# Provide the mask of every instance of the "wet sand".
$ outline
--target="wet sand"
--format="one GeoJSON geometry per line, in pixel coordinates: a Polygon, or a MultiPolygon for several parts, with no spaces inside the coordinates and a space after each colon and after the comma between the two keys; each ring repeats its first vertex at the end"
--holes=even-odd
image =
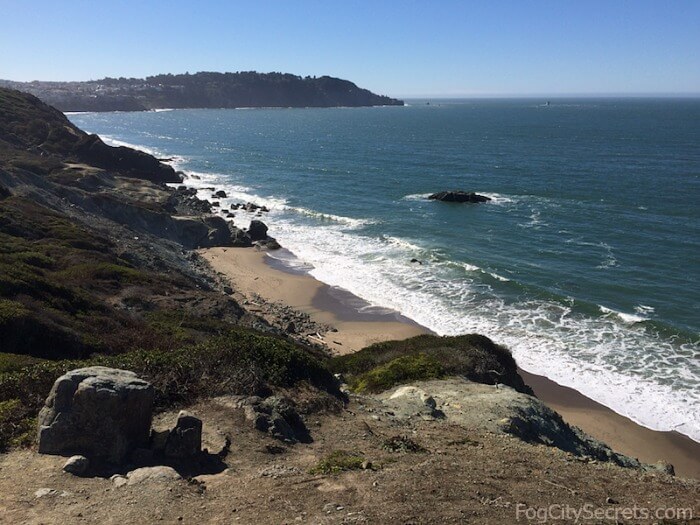
{"type": "MultiPolygon", "coordinates": [[[[430,332],[426,329],[394,311],[374,308],[347,291],[322,283],[302,271],[293,270],[256,249],[212,248],[200,252],[210,263],[214,269],[227,277],[234,288],[249,298],[256,293],[268,301],[279,302],[310,315],[316,322],[333,326],[338,331],[319,334],[334,354],[351,353],[373,343],[388,340],[402,339],[430,332]]],[[[700,479],[700,444],[676,432],[661,432],[648,429],[596,402],[570,388],[561,386],[545,377],[521,371],[524,381],[530,385],[541,400],[561,414],[567,422],[580,428],[595,438],[606,443],[618,452],[634,457],[645,463],[667,462],[673,464],[678,476],[700,479]]]]}

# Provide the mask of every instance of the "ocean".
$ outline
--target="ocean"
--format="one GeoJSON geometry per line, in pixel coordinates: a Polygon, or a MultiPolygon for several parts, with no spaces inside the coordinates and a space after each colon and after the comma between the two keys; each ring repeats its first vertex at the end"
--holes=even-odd
{"type": "MultiPolygon", "coordinates": [[[[281,255],[285,264],[309,271],[317,279],[350,291],[375,306],[391,308],[442,335],[478,332],[510,348],[521,368],[573,388],[645,426],[660,430],[676,430],[700,442],[700,207],[700,99],[597,99],[511,100],[411,101],[404,107],[304,109],[173,110],[133,113],[88,113],[68,115],[75,124],[113,144],[131,145],[172,161],[188,175],[186,185],[224,189],[228,195],[221,205],[249,200],[272,209],[264,219],[271,232],[294,256],[281,255]],[[427,200],[429,193],[452,189],[474,191],[493,198],[486,204],[450,204],[427,200]]],[[[252,216],[237,210],[235,223],[245,228],[252,216]]],[[[211,190],[200,190],[201,198],[211,198],[211,190]]]]}

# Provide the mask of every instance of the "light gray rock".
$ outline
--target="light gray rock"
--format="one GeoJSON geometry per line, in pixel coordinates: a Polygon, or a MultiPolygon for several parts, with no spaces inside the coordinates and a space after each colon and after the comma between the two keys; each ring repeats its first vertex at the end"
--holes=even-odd
{"type": "Polygon", "coordinates": [[[128,480],[125,476],[117,474],[111,476],[110,479],[116,487],[120,487],[126,485],[128,481],[128,480]]]}
{"type": "Polygon", "coordinates": [[[128,473],[126,477],[126,485],[132,485],[154,482],[167,482],[181,479],[181,477],[173,468],[165,466],[155,466],[153,467],[145,467],[134,470],[128,473]]]}
{"type": "Polygon", "coordinates": [[[104,367],[90,367],[71,371],[57,379],[38,417],[38,440],[40,453],[65,455],[77,453],[98,461],[104,461],[120,464],[134,448],[148,445],[154,395],[153,387],[134,373],[129,371],[104,367]]]}
{"type": "Polygon", "coordinates": [[[75,455],[70,457],[64,465],[62,469],[66,472],[77,475],[81,475],[85,474],[89,467],[89,460],[85,456],[79,455],[75,455]]]}
{"type": "Polygon", "coordinates": [[[469,428],[478,428],[491,432],[509,434],[528,442],[545,444],[556,447],[580,457],[587,457],[602,461],[610,461],[622,466],[638,468],[643,467],[637,460],[614,452],[605,444],[592,438],[577,428],[567,424],[559,414],[534,397],[517,391],[509,386],[501,385],[497,389],[491,386],[456,377],[447,379],[417,382],[412,385],[395,388],[377,396],[383,403],[388,414],[397,419],[405,419],[417,416],[430,417],[436,413],[450,422],[469,428]]]}
{"type": "Polygon", "coordinates": [[[53,497],[67,497],[71,495],[71,493],[66,491],[59,491],[55,489],[47,488],[42,488],[37,490],[34,494],[36,498],[53,497]]]}

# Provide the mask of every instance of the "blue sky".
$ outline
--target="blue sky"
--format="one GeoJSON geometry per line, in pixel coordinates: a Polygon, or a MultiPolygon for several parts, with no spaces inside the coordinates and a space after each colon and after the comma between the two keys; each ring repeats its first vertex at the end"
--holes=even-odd
{"type": "Polygon", "coordinates": [[[15,80],[83,80],[114,76],[140,77],[164,72],[229,71],[250,70],[288,72],[303,75],[330,75],[348,79],[376,92],[396,96],[471,96],[478,95],[700,93],[700,0],[676,1],[619,0],[483,1],[351,1],[327,1],[123,0],[0,0],[0,78],[15,80]]]}

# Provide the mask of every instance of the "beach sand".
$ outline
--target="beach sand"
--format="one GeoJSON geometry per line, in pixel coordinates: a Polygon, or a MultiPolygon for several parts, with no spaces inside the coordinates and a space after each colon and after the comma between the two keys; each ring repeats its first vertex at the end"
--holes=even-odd
{"type": "MultiPolygon", "coordinates": [[[[262,251],[254,249],[214,248],[199,251],[215,270],[225,275],[235,289],[249,299],[256,294],[268,301],[281,303],[308,314],[316,322],[333,326],[338,331],[321,334],[324,341],[334,354],[351,353],[373,343],[388,340],[402,339],[430,332],[426,328],[395,312],[367,307],[366,303],[349,293],[318,281],[306,273],[291,271],[262,251]]],[[[590,399],[573,389],[561,386],[545,377],[520,371],[526,383],[531,386],[540,399],[563,416],[566,421],[609,445],[616,451],[652,464],[660,460],[673,464],[678,476],[700,479],[700,444],[676,432],[663,432],[650,430],[590,399]]]]}

